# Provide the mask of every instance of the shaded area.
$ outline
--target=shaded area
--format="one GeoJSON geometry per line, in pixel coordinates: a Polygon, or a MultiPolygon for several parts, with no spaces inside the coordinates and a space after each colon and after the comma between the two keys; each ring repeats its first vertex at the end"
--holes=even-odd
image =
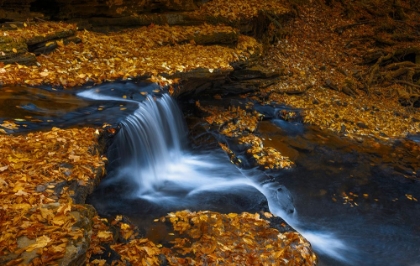
{"type": "Polygon", "coordinates": [[[21,133],[26,131],[48,129],[52,127],[88,126],[89,125],[102,126],[105,124],[116,127],[123,118],[137,109],[137,103],[134,101],[141,101],[145,99],[145,94],[158,95],[162,92],[162,88],[154,83],[138,82],[117,82],[113,83],[105,83],[99,86],[95,86],[95,90],[108,97],[114,97],[122,101],[110,101],[106,98],[99,100],[84,99],[76,94],[89,90],[89,86],[72,91],[57,89],[47,86],[39,88],[20,86],[7,86],[0,88],[0,103],[3,107],[0,111],[0,128],[9,133],[21,133]],[[130,98],[132,102],[125,101],[130,98]]]}

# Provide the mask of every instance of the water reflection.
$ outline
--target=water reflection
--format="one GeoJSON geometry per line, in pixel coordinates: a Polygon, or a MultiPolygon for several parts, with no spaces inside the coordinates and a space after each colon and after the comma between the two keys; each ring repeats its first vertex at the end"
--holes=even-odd
{"type": "Polygon", "coordinates": [[[2,107],[0,110],[0,117],[6,119],[24,119],[28,117],[33,117],[37,115],[44,116],[53,116],[58,117],[75,110],[78,108],[86,107],[88,103],[81,100],[73,94],[65,91],[55,91],[38,88],[33,88],[22,86],[8,86],[0,88],[0,104],[2,107]]]}
{"type": "Polygon", "coordinates": [[[160,88],[157,84],[141,82],[122,82],[106,83],[95,86],[95,90],[103,96],[103,99],[98,99],[94,100],[83,97],[81,93],[92,88],[88,87],[69,90],[57,89],[47,86],[38,88],[23,86],[8,86],[0,87],[0,128],[8,133],[17,133],[26,131],[47,129],[55,126],[62,127],[95,125],[99,126],[105,123],[115,126],[128,115],[134,112],[137,108],[137,103],[145,99],[145,94],[160,94],[160,88]],[[108,100],[113,97],[113,101],[108,100]]]}

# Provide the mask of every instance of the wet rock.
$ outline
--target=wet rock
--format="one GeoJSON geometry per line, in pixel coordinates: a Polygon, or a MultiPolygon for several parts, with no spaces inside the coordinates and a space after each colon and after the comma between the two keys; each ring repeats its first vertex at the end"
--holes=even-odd
{"type": "Polygon", "coordinates": [[[277,216],[273,216],[268,218],[264,216],[262,216],[262,218],[267,220],[270,222],[270,226],[276,229],[281,233],[282,233],[294,231],[296,230],[289,225],[281,218],[277,216]]]}
{"type": "Polygon", "coordinates": [[[361,122],[357,122],[356,125],[360,128],[367,129],[368,127],[365,123],[361,122]]]}
{"type": "Polygon", "coordinates": [[[310,152],[314,150],[314,145],[298,136],[299,137],[288,139],[288,145],[294,148],[299,151],[304,152],[310,152]]]}
{"type": "MultiPolygon", "coordinates": [[[[24,236],[17,238],[17,240],[18,248],[23,249],[37,242],[36,241],[35,239],[29,239],[28,237],[24,236]]],[[[24,252],[21,256],[21,257],[23,260],[22,264],[28,265],[31,261],[33,259],[36,257],[37,257],[37,251],[36,249],[29,252],[24,252]]]]}
{"type": "Polygon", "coordinates": [[[238,68],[233,70],[222,70],[218,69],[212,70],[201,68],[192,70],[188,72],[178,72],[172,75],[162,75],[172,79],[177,78],[181,79],[180,85],[173,95],[181,98],[190,97],[197,94],[204,95],[209,92],[213,95],[216,94],[226,95],[233,94],[233,95],[256,90],[261,87],[264,87],[277,82],[280,76],[280,72],[276,72],[268,71],[260,66],[254,64],[250,62],[240,61],[242,62],[236,62],[238,68]]]}
{"type": "Polygon", "coordinates": [[[346,132],[346,126],[345,125],[341,125],[341,128],[339,133],[341,134],[345,134],[346,132]]]}
{"type": "Polygon", "coordinates": [[[239,69],[231,73],[230,78],[234,80],[247,80],[261,78],[272,78],[279,77],[281,73],[281,70],[271,71],[259,65],[255,65],[244,69],[239,69]]]}
{"type": "Polygon", "coordinates": [[[46,186],[44,185],[37,185],[36,190],[36,192],[42,192],[46,190],[46,186]]]}
{"type": "Polygon", "coordinates": [[[336,84],[333,83],[330,79],[326,79],[324,85],[325,87],[330,89],[332,90],[339,91],[339,90],[336,84]]]}
{"type": "MultiPolygon", "coordinates": [[[[53,33],[42,35],[36,35],[29,38],[14,38],[6,36],[0,36],[0,62],[7,64],[17,63],[25,65],[35,65],[37,61],[36,55],[47,54],[55,50],[59,46],[56,41],[61,40],[63,44],[67,44],[71,42],[80,42],[80,39],[74,37],[76,31],[72,30],[59,30],[53,33]]],[[[6,31],[12,27],[10,26],[4,26],[3,24],[2,30],[6,31]]],[[[6,24],[9,25],[16,25],[14,24],[6,24]]]]}
{"type": "MultiPolygon", "coordinates": [[[[66,214],[70,221],[76,221],[71,228],[72,231],[82,232],[81,237],[73,238],[69,238],[62,258],[54,262],[55,265],[85,265],[86,254],[90,244],[90,239],[92,232],[92,220],[96,212],[92,206],[88,205],[73,205],[72,210],[66,214]]],[[[32,245],[37,243],[37,238],[30,238],[26,236],[19,236],[16,241],[19,252],[14,253],[4,256],[0,256],[0,264],[5,265],[8,263],[19,263],[19,265],[26,265],[42,263],[40,252],[40,247],[33,247],[32,245]]],[[[60,203],[53,203],[47,204],[41,206],[42,209],[47,209],[55,213],[60,206],[60,203]]],[[[52,228],[57,235],[61,234],[55,225],[45,224],[45,226],[52,226],[52,228]]],[[[50,240],[52,238],[47,235],[41,235],[37,237],[44,237],[50,240]]]]}
{"type": "Polygon", "coordinates": [[[90,244],[90,240],[92,229],[92,220],[96,212],[92,206],[88,205],[83,205],[78,208],[77,211],[72,211],[70,214],[77,220],[73,227],[75,229],[80,228],[83,232],[83,237],[78,239],[75,241],[70,241],[66,248],[64,258],[61,259],[58,264],[61,265],[84,265],[86,258],[86,254],[90,244]]]}
{"type": "Polygon", "coordinates": [[[32,54],[28,52],[28,47],[24,39],[14,39],[10,37],[4,36],[0,36],[0,62],[5,63],[3,64],[17,63],[29,65],[32,65],[36,63],[36,57],[32,54]]]}
{"type": "Polygon", "coordinates": [[[412,176],[411,175],[415,174],[415,171],[412,169],[408,167],[401,164],[397,164],[394,166],[394,170],[408,176],[412,176]]]}
{"type": "Polygon", "coordinates": [[[95,172],[95,177],[91,179],[90,178],[88,182],[80,183],[79,181],[75,180],[69,181],[71,182],[66,182],[65,185],[71,192],[74,203],[79,204],[83,204],[86,202],[86,198],[90,195],[99,183],[102,178],[105,174],[105,170],[102,168],[96,168],[92,170],[95,172]]]}

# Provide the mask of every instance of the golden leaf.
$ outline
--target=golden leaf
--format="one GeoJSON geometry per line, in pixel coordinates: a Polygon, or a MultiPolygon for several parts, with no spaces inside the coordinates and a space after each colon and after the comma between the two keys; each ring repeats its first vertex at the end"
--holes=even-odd
{"type": "Polygon", "coordinates": [[[65,246],[60,245],[56,246],[58,245],[55,245],[51,246],[51,248],[52,252],[57,253],[64,253],[65,249],[65,246]]]}
{"type": "Polygon", "coordinates": [[[52,42],[48,42],[44,45],[47,47],[55,44],[55,41],[50,41],[52,42]]]}
{"type": "Polygon", "coordinates": [[[47,208],[42,208],[43,207],[39,208],[39,209],[41,213],[42,218],[45,219],[49,220],[54,218],[54,214],[53,211],[47,208]]]}
{"type": "Polygon", "coordinates": [[[69,204],[63,204],[57,209],[57,213],[61,213],[65,214],[70,211],[71,211],[72,207],[71,203],[69,204]]]}
{"type": "Polygon", "coordinates": [[[26,248],[26,251],[29,252],[33,251],[33,250],[38,248],[42,248],[48,245],[49,242],[51,242],[51,240],[48,236],[44,235],[36,239],[36,243],[35,243],[31,245],[26,248]]]}
{"type": "Polygon", "coordinates": [[[64,47],[64,43],[62,39],[57,41],[56,40],[56,44],[61,47],[64,47]]]}
{"type": "Polygon", "coordinates": [[[52,221],[53,224],[55,225],[59,225],[59,226],[64,224],[66,220],[66,217],[64,216],[55,216],[52,221]]]}
{"type": "Polygon", "coordinates": [[[125,223],[121,223],[120,228],[123,230],[127,230],[131,228],[130,225],[125,223]]]}
{"type": "Polygon", "coordinates": [[[95,265],[102,266],[106,265],[106,260],[102,259],[96,259],[92,261],[91,260],[90,264],[95,265]]]}
{"type": "Polygon", "coordinates": [[[97,235],[97,237],[101,239],[102,241],[106,241],[114,239],[113,238],[112,232],[108,231],[99,231],[97,235]]]}

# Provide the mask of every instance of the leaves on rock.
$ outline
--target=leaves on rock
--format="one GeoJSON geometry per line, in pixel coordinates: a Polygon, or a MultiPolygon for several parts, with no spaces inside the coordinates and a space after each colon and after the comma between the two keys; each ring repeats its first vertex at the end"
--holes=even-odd
{"type": "MultiPolygon", "coordinates": [[[[238,138],[239,143],[248,146],[246,152],[253,158],[257,165],[259,165],[266,169],[274,169],[289,168],[294,164],[288,157],[284,156],[274,148],[270,147],[264,147],[263,142],[261,139],[253,134],[257,128],[258,122],[263,115],[254,111],[248,111],[239,107],[231,106],[226,110],[222,108],[214,106],[204,106],[199,103],[201,102],[196,102],[196,107],[210,115],[204,118],[207,123],[215,127],[219,133],[232,138],[238,138]]],[[[229,156],[232,163],[239,164],[242,163],[229,148],[224,143],[219,143],[221,147],[229,156]]]]}
{"type": "MultiPolygon", "coordinates": [[[[79,86],[88,82],[100,83],[121,78],[125,79],[143,76],[157,76],[163,74],[171,75],[178,72],[185,72],[199,68],[210,69],[232,69],[229,63],[241,60],[245,60],[254,54],[261,53],[261,46],[251,37],[240,36],[237,30],[228,26],[209,25],[205,24],[197,26],[161,26],[145,27],[106,34],[83,31],[75,33],[83,42],[76,44],[58,45],[57,49],[47,56],[42,55],[37,57],[38,66],[8,65],[0,68],[3,84],[18,84],[37,85],[45,83],[55,86],[72,87],[79,86]],[[212,41],[213,36],[230,36],[232,44],[238,41],[238,46],[233,48],[217,45],[201,45],[212,41]]],[[[27,35],[35,34],[47,34],[57,26],[53,23],[34,24],[22,30],[18,33],[0,30],[0,34],[12,34],[23,38],[27,35]],[[52,29],[45,26],[51,24],[52,29]]],[[[75,25],[60,23],[59,27],[74,28],[75,25]]]]}
{"type": "Polygon", "coordinates": [[[30,252],[34,250],[39,250],[39,256],[33,259],[33,263],[46,265],[63,257],[69,240],[78,240],[86,236],[88,232],[76,225],[79,215],[75,213],[85,208],[72,203],[71,192],[68,188],[58,189],[60,183],[69,181],[84,182],[93,182],[96,174],[92,167],[103,172],[104,164],[100,156],[93,152],[97,137],[93,128],[63,129],[54,128],[50,131],[42,132],[33,132],[26,135],[0,135],[0,169],[0,228],[2,232],[0,238],[0,256],[5,256],[15,253],[30,252]],[[28,246],[18,247],[18,241],[22,236],[36,241],[28,246]],[[70,155],[79,156],[80,160],[76,161],[68,159],[70,155]]]}
{"type": "Polygon", "coordinates": [[[223,214],[207,211],[194,212],[186,211],[179,211],[169,214],[165,218],[170,220],[174,228],[174,234],[171,248],[162,248],[162,251],[171,265],[187,264],[192,265],[216,265],[221,264],[234,265],[287,265],[292,262],[296,265],[314,265],[317,256],[310,250],[310,244],[296,232],[281,233],[270,226],[269,222],[263,219],[257,214],[246,213],[238,214],[233,213],[223,214]]]}

